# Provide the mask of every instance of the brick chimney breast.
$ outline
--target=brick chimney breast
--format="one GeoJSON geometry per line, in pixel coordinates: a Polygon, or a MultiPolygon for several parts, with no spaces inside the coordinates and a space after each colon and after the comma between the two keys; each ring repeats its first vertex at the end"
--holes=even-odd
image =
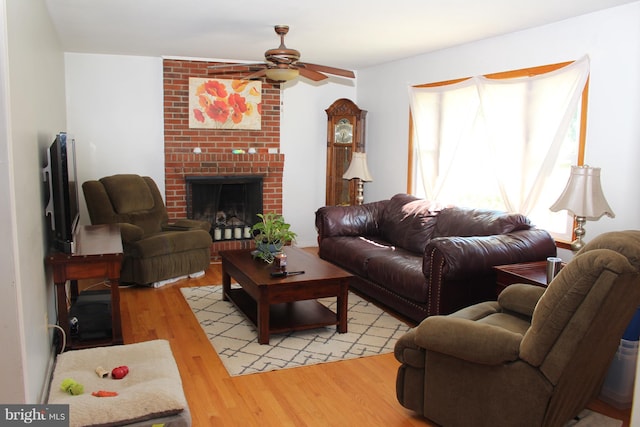
{"type": "MultiPolygon", "coordinates": [[[[282,212],[282,181],[284,165],[284,154],[280,154],[280,85],[265,82],[262,86],[262,121],[260,130],[198,129],[189,129],[189,104],[188,99],[189,77],[207,78],[211,62],[165,59],[163,63],[165,180],[165,201],[170,219],[187,217],[187,189],[186,176],[234,176],[263,175],[263,212],[282,212]],[[240,154],[234,154],[232,150],[245,150],[240,154]],[[255,154],[249,154],[249,149],[255,149],[255,154]],[[200,153],[193,153],[196,148],[200,148],[200,153]]],[[[233,242],[214,242],[212,249],[212,256],[216,256],[219,250],[245,247],[249,242],[231,241],[233,242]]]]}

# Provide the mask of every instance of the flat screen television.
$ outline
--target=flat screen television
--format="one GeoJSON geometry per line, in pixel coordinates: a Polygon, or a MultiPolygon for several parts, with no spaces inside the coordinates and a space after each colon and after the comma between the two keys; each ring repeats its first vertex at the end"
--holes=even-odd
{"type": "Polygon", "coordinates": [[[75,253],[74,235],[79,221],[79,201],[77,183],[75,147],[75,141],[62,131],[57,136],[46,152],[48,165],[44,169],[44,178],[48,185],[48,202],[45,211],[45,215],[50,217],[50,244],[53,248],[66,253],[75,253]]]}

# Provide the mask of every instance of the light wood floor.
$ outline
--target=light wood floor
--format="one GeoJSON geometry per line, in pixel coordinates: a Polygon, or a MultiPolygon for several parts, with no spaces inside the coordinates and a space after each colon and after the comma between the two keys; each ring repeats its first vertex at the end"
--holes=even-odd
{"type": "MultiPolygon", "coordinates": [[[[414,415],[399,404],[395,396],[395,380],[398,363],[392,354],[383,355],[244,376],[230,377],[181,294],[180,287],[204,286],[222,283],[220,264],[214,263],[202,278],[186,279],[157,289],[145,288],[121,288],[121,307],[124,342],[131,343],[161,338],[169,340],[181,374],[185,393],[191,412],[194,427],[219,426],[320,426],[382,426],[386,427],[405,426],[430,426],[434,425],[414,415]]],[[[630,411],[619,411],[599,401],[594,401],[589,407],[616,418],[624,419],[626,427],[629,423],[630,411]]]]}

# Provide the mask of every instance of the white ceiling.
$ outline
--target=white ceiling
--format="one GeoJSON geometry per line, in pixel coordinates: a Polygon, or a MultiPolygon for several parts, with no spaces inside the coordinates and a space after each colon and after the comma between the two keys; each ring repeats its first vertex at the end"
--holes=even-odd
{"type": "Polygon", "coordinates": [[[391,2],[380,0],[325,0],[321,1],[287,0],[45,0],[57,31],[64,51],[70,52],[263,61],[264,51],[279,46],[279,39],[272,28],[277,24],[290,25],[290,31],[286,38],[287,47],[300,50],[302,61],[356,70],[481,39],[558,21],[598,10],[638,1],[637,0],[398,0],[391,2]]]}

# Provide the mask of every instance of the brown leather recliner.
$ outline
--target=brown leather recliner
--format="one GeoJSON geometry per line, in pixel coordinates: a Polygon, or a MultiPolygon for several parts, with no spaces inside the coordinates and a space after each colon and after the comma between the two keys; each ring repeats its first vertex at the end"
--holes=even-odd
{"type": "Polygon", "coordinates": [[[120,279],[121,283],[129,283],[147,285],[199,272],[208,269],[210,262],[210,251],[212,240],[209,233],[210,223],[202,221],[183,219],[170,223],[164,202],[156,184],[151,178],[132,174],[120,174],[84,182],[82,186],[90,218],[92,224],[103,224],[116,223],[120,225],[124,254],[120,279]]]}
{"type": "Polygon", "coordinates": [[[396,387],[397,397],[402,405],[441,425],[450,426],[563,426],[583,409],[591,399],[597,396],[625,329],[640,304],[640,230],[605,233],[593,239],[562,270],[546,289],[530,285],[518,284],[507,287],[494,302],[486,302],[474,305],[447,316],[431,316],[399,339],[395,348],[395,356],[402,364],[399,368],[396,387]]]}

